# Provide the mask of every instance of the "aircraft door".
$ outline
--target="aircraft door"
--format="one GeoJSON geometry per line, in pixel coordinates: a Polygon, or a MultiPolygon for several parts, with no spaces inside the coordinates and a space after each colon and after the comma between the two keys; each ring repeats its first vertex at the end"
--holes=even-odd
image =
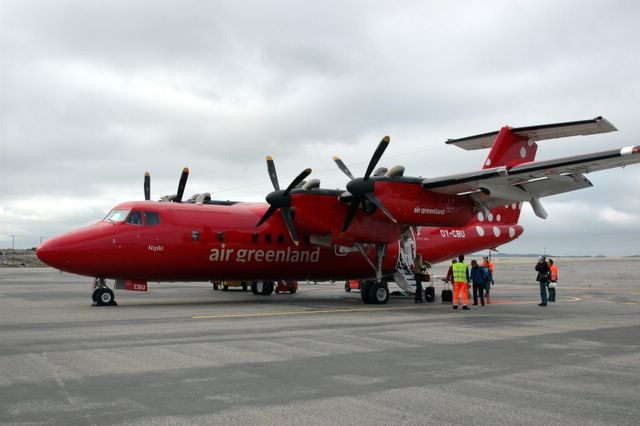
{"type": "Polygon", "coordinates": [[[416,237],[412,227],[408,227],[401,235],[399,239],[399,252],[397,269],[410,272],[416,256],[416,237]]]}

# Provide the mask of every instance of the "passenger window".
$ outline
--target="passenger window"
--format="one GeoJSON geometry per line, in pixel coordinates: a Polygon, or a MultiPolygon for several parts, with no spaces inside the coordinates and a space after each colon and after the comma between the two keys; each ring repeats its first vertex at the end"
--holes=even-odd
{"type": "Polygon", "coordinates": [[[252,242],[254,243],[258,243],[258,235],[257,233],[253,233],[252,236],[252,242]]]}
{"type": "Polygon", "coordinates": [[[217,240],[220,242],[224,242],[224,233],[222,232],[218,232],[217,235],[217,240]]]}
{"type": "Polygon", "coordinates": [[[271,234],[270,233],[266,233],[265,236],[265,243],[270,244],[271,244],[272,240],[271,238],[271,234]]]}
{"type": "Polygon", "coordinates": [[[142,226],[143,224],[142,219],[142,215],[140,211],[132,211],[127,220],[126,223],[131,224],[142,226]]]}
{"type": "Polygon", "coordinates": [[[159,214],[156,212],[144,212],[145,221],[148,226],[160,225],[159,217],[159,214]]]}
{"type": "Polygon", "coordinates": [[[283,244],[284,242],[284,238],[283,234],[278,234],[277,239],[278,243],[283,244]]]}

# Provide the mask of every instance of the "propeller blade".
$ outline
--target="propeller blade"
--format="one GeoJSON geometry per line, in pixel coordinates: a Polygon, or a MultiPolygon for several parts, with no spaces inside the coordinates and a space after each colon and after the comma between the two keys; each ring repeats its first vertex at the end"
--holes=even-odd
{"type": "Polygon", "coordinates": [[[181,175],[178,187],[178,191],[174,200],[172,201],[179,203],[183,202],[182,201],[182,197],[183,197],[189,172],[189,168],[185,167],[181,175]]]}
{"type": "Polygon", "coordinates": [[[150,174],[149,172],[145,172],[144,177],[144,192],[145,200],[148,201],[150,200],[150,174]]]}
{"type": "Polygon", "coordinates": [[[376,197],[374,193],[367,193],[366,195],[365,193],[365,198],[372,203],[384,213],[392,222],[397,223],[396,219],[392,216],[390,212],[386,209],[379,199],[376,197]]]}
{"type": "Polygon", "coordinates": [[[354,179],[354,177],[350,171],[344,163],[339,157],[333,155],[333,159],[336,163],[341,171],[345,174],[351,179],[354,179]]]}
{"type": "Polygon", "coordinates": [[[272,205],[269,208],[265,213],[256,226],[257,227],[258,227],[264,223],[278,208],[278,207],[272,205]]]}
{"type": "Polygon", "coordinates": [[[308,176],[311,174],[312,170],[309,168],[307,168],[300,173],[290,184],[287,188],[284,193],[284,195],[286,195],[303,180],[308,176]]]}
{"type": "Polygon", "coordinates": [[[378,146],[371,159],[364,176],[364,180],[367,180],[373,171],[377,164],[387,147],[390,141],[389,136],[385,136],[380,142],[378,146]]]}
{"type": "Polygon", "coordinates": [[[280,190],[280,188],[274,162],[271,156],[267,156],[266,158],[269,177],[270,177],[272,184],[275,190],[280,190]]]}
{"type": "Polygon", "coordinates": [[[281,207],[281,214],[284,221],[286,225],[293,243],[298,247],[299,243],[296,230],[293,222],[292,211],[289,207],[281,207]]]}
{"type": "Polygon", "coordinates": [[[352,220],[359,205],[361,200],[359,198],[355,197],[352,200],[342,228],[341,231],[342,233],[346,232],[352,220]]]}

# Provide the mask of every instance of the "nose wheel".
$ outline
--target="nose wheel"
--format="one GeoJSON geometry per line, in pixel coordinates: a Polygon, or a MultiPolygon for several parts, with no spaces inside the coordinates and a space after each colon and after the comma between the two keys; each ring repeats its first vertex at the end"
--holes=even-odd
{"type": "Polygon", "coordinates": [[[114,295],[113,291],[107,287],[105,278],[96,278],[93,284],[93,288],[92,299],[94,303],[94,306],[117,306],[114,295]]]}

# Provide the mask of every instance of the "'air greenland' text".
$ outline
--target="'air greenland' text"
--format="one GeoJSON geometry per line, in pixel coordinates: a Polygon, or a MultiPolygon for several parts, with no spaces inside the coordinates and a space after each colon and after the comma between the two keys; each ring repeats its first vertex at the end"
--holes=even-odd
{"type": "Polygon", "coordinates": [[[209,261],[214,262],[235,262],[239,263],[260,262],[266,262],[270,263],[274,262],[293,263],[318,263],[320,255],[320,249],[319,247],[314,250],[297,250],[289,248],[276,250],[274,249],[265,250],[261,249],[238,249],[226,248],[223,243],[221,248],[213,248],[210,250],[209,261]]]}

